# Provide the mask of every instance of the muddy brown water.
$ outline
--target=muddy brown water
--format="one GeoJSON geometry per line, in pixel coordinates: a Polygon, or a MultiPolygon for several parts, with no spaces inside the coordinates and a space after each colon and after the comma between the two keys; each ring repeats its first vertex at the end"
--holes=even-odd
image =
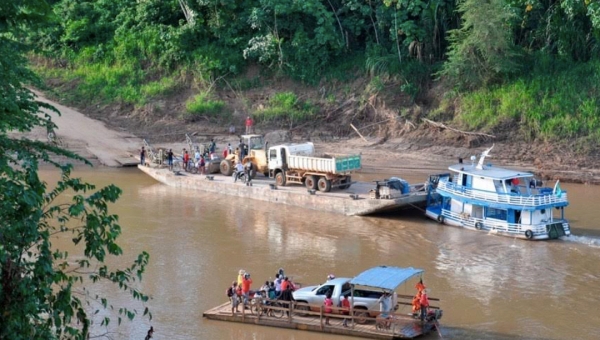
{"type": "MultiPolygon", "coordinates": [[[[530,242],[443,226],[427,219],[418,211],[374,217],[349,217],[292,207],[174,188],[159,184],[136,169],[78,168],[74,174],[99,185],[114,183],[124,190],[123,196],[111,211],[119,215],[123,231],[120,243],[126,254],[110,263],[125,265],[144,249],[152,256],[140,288],[152,297],[148,304],[153,314],[153,321],[137,318],[132,322],[124,322],[119,328],[108,327],[114,339],[143,339],[150,325],[155,328],[154,339],[282,339],[333,340],[347,337],[202,319],[203,312],[226,301],[225,290],[241,268],[251,273],[256,288],[267,279],[272,279],[277,269],[283,267],[288,275],[305,285],[323,282],[329,272],[339,276],[352,276],[363,270],[379,265],[423,267],[425,283],[431,290],[430,296],[441,298],[444,316],[441,322],[443,339],[600,339],[600,319],[597,312],[600,301],[600,224],[597,219],[600,187],[570,184],[560,184],[568,193],[571,205],[566,210],[572,224],[573,236],[564,240],[544,242],[530,242]]],[[[110,285],[100,284],[91,290],[107,296],[115,306],[141,307],[110,285]]],[[[427,176],[415,172],[398,175],[414,183],[426,180],[427,176]]],[[[386,178],[385,174],[363,174],[356,179],[369,180],[386,178]]],[[[44,171],[43,176],[50,182],[56,179],[56,172],[44,171]]],[[[407,287],[399,292],[413,295],[414,287],[407,287]]],[[[95,334],[106,332],[105,327],[95,326],[95,334]]],[[[432,333],[424,339],[438,339],[439,335],[432,333]]],[[[116,318],[116,313],[101,312],[98,317],[110,314],[116,318]]],[[[64,244],[58,238],[54,244],[64,244]]]]}

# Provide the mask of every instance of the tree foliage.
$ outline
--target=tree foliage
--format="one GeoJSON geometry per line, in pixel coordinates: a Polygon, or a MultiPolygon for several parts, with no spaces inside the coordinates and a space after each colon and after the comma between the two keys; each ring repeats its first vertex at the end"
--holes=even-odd
{"type": "Polygon", "coordinates": [[[509,28],[509,23],[515,15],[504,10],[506,4],[506,0],[464,0],[458,8],[463,20],[461,28],[450,32],[450,40],[452,44],[448,54],[448,60],[445,64],[442,73],[456,80],[463,87],[476,87],[497,82],[504,77],[517,71],[519,66],[517,58],[519,57],[516,47],[513,43],[509,28]]]}
{"type": "MultiPolygon", "coordinates": [[[[72,166],[53,162],[53,156],[58,155],[84,161],[81,157],[55,146],[41,142],[12,137],[8,132],[15,131],[27,132],[37,127],[53,129],[52,114],[58,113],[54,108],[36,100],[34,94],[25,86],[40,85],[39,79],[28,69],[24,55],[28,50],[28,46],[20,42],[28,30],[41,27],[50,9],[47,3],[41,0],[0,1],[0,137],[0,250],[0,339],[44,339],[63,338],[86,339],[99,331],[91,329],[93,316],[99,309],[109,307],[106,298],[90,294],[90,284],[101,280],[111,282],[137,299],[145,302],[149,298],[136,288],[135,282],[141,279],[150,255],[144,252],[135,259],[130,267],[123,269],[113,269],[104,264],[109,256],[120,256],[123,252],[116,242],[121,232],[117,216],[109,213],[108,204],[116,202],[122,191],[113,184],[100,189],[71,176],[72,166]],[[53,164],[61,171],[61,179],[52,188],[39,177],[38,170],[41,163],[53,164]],[[74,248],[82,253],[74,257],[53,245],[51,240],[58,237],[66,239],[71,238],[74,248]],[[70,200],[60,195],[69,192],[70,200]]],[[[137,311],[122,307],[117,318],[133,318],[137,311]]],[[[111,319],[106,316],[100,323],[107,326],[111,319]]]]}

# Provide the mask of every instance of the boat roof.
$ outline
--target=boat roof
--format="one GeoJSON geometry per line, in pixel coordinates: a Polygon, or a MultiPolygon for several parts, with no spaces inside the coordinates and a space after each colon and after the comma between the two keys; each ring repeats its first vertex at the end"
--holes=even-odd
{"type": "Polygon", "coordinates": [[[449,167],[449,170],[456,172],[471,174],[471,175],[502,180],[517,178],[533,177],[534,176],[531,172],[515,170],[505,168],[495,167],[490,164],[484,166],[480,169],[474,165],[471,165],[459,163],[449,167]]]}
{"type": "Polygon", "coordinates": [[[376,288],[393,291],[399,286],[411,278],[424,272],[423,270],[410,267],[406,268],[382,266],[378,266],[369,269],[359,274],[350,281],[350,285],[355,285],[376,288]]]}

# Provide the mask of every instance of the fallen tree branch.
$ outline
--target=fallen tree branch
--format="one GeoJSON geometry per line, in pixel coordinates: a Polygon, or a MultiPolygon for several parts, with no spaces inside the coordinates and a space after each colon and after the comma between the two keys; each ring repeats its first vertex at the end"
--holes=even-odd
{"type": "Polygon", "coordinates": [[[350,124],[350,126],[365,142],[369,142],[368,141],[359,131],[353,124],[350,124]]]}
{"type": "Polygon", "coordinates": [[[497,138],[493,135],[492,135],[484,133],[472,132],[459,130],[448,126],[442,123],[435,122],[431,120],[424,118],[422,118],[423,121],[428,124],[435,127],[443,129],[447,129],[460,134],[477,136],[489,138],[497,138]]]}

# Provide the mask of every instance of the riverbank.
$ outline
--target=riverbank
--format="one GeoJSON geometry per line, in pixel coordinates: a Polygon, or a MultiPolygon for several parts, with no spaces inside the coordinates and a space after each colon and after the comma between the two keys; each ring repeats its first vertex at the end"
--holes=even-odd
{"type": "MultiPolygon", "coordinates": [[[[550,144],[496,143],[492,140],[474,143],[475,147],[466,147],[456,146],[458,135],[450,130],[434,131],[421,128],[396,138],[386,140],[374,137],[338,139],[328,136],[314,135],[310,137],[319,152],[361,153],[363,158],[363,171],[370,173],[390,173],[417,172],[425,175],[445,170],[450,164],[454,164],[458,158],[469,159],[471,155],[477,155],[485,148],[494,144],[491,161],[495,164],[532,171],[542,178],[570,182],[594,184],[600,184],[600,159],[576,156],[566,148],[550,144]]],[[[100,164],[108,166],[121,166],[123,161],[129,160],[138,153],[143,143],[139,130],[134,133],[123,127],[93,119],[78,110],[61,105],[44,97],[38,92],[38,99],[55,106],[61,113],[60,117],[52,116],[58,127],[56,134],[62,146],[91,160],[93,164],[100,164]]],[[[163,135],[156,128],[150,136],[143,134],[155,147],[181,149],[187,146],[184,134],[189,131],[175,129],[169,125],[165,124],[163,135]]],[[[195,131],[195,139],[202,141],[213,137],[221,149],[229,143],[236,144],[237,136],[226,133],[226,128],[211,126],[207,124],[195,131]]],[[[39,128],[26,135],[31,139],[47,140],[46,133],[39,128]]],[[[304,141],[305,134],[289,134],[293,141],[304,141]]],[[[270,132],[259,129],[258,133],[270,132]]]]}

